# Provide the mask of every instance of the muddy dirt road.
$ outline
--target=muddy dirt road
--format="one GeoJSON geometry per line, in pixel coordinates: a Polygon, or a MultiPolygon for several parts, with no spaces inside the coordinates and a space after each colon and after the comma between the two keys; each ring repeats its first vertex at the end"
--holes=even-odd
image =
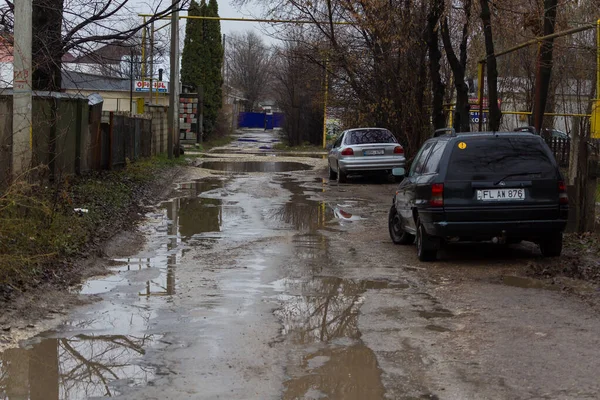
{"type": "Polygon", "coordinates": [[[534,246],[456,246],[447,251],[437,263],[419,264],[413,247],[393,246],[387,234],[387,212],[396,186],[385,179],[360,179],[341,185],[326,180],[326,161],[321,157],[276,156],[258,147],[270,147],[272,136],[252,130],[227,148],[214,152],[176,184],[172,199],[158,205],[141,227],[147,244],[126,256],[114,256],[114,274],[87,282],[80,293],[99,299],[93,304],[74,310],[63,325],[1,354],[0,392],[5,399],[77,399],[114,397],[128,399],[595,399],[600,398],[600,320],[597,313],[575,297],[545,287],[544,283],[519,277],[528,263],[540,256],[534,246]]]}

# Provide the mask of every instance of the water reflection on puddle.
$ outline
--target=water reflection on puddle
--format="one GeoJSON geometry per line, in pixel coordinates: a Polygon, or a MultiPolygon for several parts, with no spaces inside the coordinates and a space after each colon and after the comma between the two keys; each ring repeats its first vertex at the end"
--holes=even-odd
{"type": "Polygon", "coordinates": [[[281,178],[276,181],[291,193],[291,198],[284,203],[269,210],[267,218],[288,225],[301,232],[315,232],[318,230],[327,228],[331,225],[337,225],[360,220],[363,218],[348,212],[348,207],[354,207],[357,202],[339,205],[330,205],[323,201],[317,201],[312,198],[313,195],[325,190],[317,185],[302,185],[293,179],[285,178],[281,178]]]}
{"type": "Polygon", "coordinates": [[[547,283],[537,279],[524,277],[514,276],[504,276],[502,280],[505,285],[510,286],[528,289],[538,289],[559,290],[559,286],[553,286],[547,283]]]}
{"type": "Polygon", "coordinates": [[[312,167],[308,165],[296,162],[259,162],[253,161],[249,162],[219,161],[202,162],[202,168],[222,171],[233,172],[285,172],[305,170],[311,169],[312,167]]]}
{"type": "Polygon", "coordinates": [[[385,391],[381,382],[381,371],[378,366],[376,357],[372,350],[359,343],[348,347],[323,349],[304,358],[305,364],[304,370],[296,373],[292,373],[293,377],[285,383],[284,400],[307,399],[320,399],[369,400],[383,399],[385,391]],[[317,360],[317,368],[311,368],[311,360],[317,360]]]}
{"type": "Polygon", "coordinates": [[[235,205],[235,202],[229,203],[217,197],[222,195],[224,182],[219,180],[199,180],[194,182],[180,185],[178,191],[186,195],[162,204],[167,211],[169,220],[172,221],[170,225],[173,235],[177,235],[188,245],[198,245],[201,240],[205,246],[214,242],[215,235],[206,235],[207,233],[218,232],[237,226],[243,211],[241,207],[235,205]]]}
{"type": "Polygon", "coordinates": [[[8,399],[54,400],[63,399],[85,399],[91,397],[109,397],[119,394],[116,385],[138,386],[145,384],[154,377],[155,371],[153,367],[135,363],[145,354],[146,348],[156,344],[158,337],[153,335],[131,336],[112,335],[104,336],[79,335],[71,338],[46,338],[25,348],[7,350],[0,357],[0,397],[8,399]]]}
{"type": "Polygon", "coordinates": [[[275,315],[280,318],[283,326],[282,333],[295,344],[304,344],[312,342],[329,342],[338,338],[360,339],[360,334],[358,327],[358,311],[364,300],[363,293],[367,290],[396,289],[403,289],[409,286],[402,282],[392,282],[385,280],[362,280],[358,281],[342,279],[337,277],[316,277],[307,281],[285,279],[273,283],[275,289],[284,293],[279,297],[283,302],[282,307],[275,311],[275,315]]]}

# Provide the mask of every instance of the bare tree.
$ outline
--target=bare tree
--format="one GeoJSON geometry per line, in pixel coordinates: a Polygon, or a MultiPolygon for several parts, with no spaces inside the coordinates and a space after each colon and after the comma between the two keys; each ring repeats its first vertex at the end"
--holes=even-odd
{"type": "MultiPolygon", "coordinates": [[[[554,39],[546,39],[541,42],[540,51],[538,57],[538,73],[536,77],[535,90],[535,98],[533,111],[534,125],[538,131],[541,130],[549,92],[552,72],[553,60],[554,39]]],[[[544,12],[543,35],[545,36],[553,34],[555,30],[557,12],[558,0],[544,0],[544,12]]]]}
{"type": "MultiPolygon", "coordinates": [[[[133,8],[134,0],[33,0],[33,38],[32,59],[34,68],[32,84],[35,90],[60,90],[62,57],[69,52],[86,54],[101,44],[111,43],[115,41],[127,41],[136,35],[142,28],[169,15],[175,10],[180,10],[186,8],[187,0],[177,0],[174,4],[169,0],[154,0],[154,5],[149,5],[151,17],[147,18],[145,23],[139,23],[128,26],[123,22],[137,14],[133,8]]],[[[0,12],[1,29],[11,31],[14,6],[10,0],[3,0],[7,4],[0,12]]]]}
{"type": "Polygon", "coordinates": [[[257,109],[258,103],[269,91],[272,59],[272,52],[258,35],[252,31],[248,31],[241,34],[232,34],[226,48],[227,75],[229,75],[229,84],[242,92],[246,102],[246,108],[249,110],[257,109]]]}
{"type": "Polygon", "coordinates": [[[487,76],[488,95],[489,99],[488,103],[489,109],[489,129],[492,131],[496,131],[499,129],[501,120],[501,114],[498,103],[498,74],[497,63],[494,48],[494,43],[491,19],[491,11],[487,0],[480,0],[481,10],[481,15],[480,15],[483,25],[483,31],[485,40],[486,54],[487,76]]]}
{"type": "Polygon", "coordinates": [[[323,115],[323,95],[322,91],[323,85],[324,70],[313,62],[309,58],[310,50],[296,43],[288,42],[284,48],[279,50],[277,54],[277,63],[274,69],[274,74],[276,82],[277,101],[286,115],[283,128],[287,136],[288,142],[291,146],[299,145],[306,141],[315,144],[320,144],[322,139],[323,115]]]}
{"type": "Polygon", "coordinates": [[[439,48],[439,44],[438,25],[444,9],[444,0],[431,0],[429,12],[427,16],[427,22],[424,34],[424,38],[428,48],[430,77],[432,82],[433,99],[432,116],[433,125],[435,129],[445,128],[445,117],[443,111],[443,104],[445,88],[440,72],[442,55],[439,48]]]}
{"type": "Polygon", "coordinates": [[[411,2],[326,0],[271,2],[255,0],[267,7],[265,14],[272,18],[311,20],[312,24],[303,25],[304,35],[297,35],[300,28],[288,25],[284,29],[288,35],[282,35],[306,48],[307,57],[323,71],[326,63],[331,89],[328,104],[340,111],[340,117],[345,125],[380,126],[393,132],[404,145],[407,153],[414,154],[424,139],[430,136],[430,94],[427,76],[427,46],[423,40],[423,32],[426,20],[429,1],[411,2]],[[346,25],[335,25],[337,21],[349,23],[346,25]]]}
{"type": "Polygon", "coordinates": [[[463,0],[464,20],[460,45],[460,53],[458,57],[454,50],[451,37],[448,17],[444,18],[441,23],[441,34],[446,55],[454,77],[454,84],[457,93],[456,108],[456,117],[454,120],[454,126],[457,131],[462,132],[466,132],[470,130],[470,109],[467,83],[465,83],[467,62],[467,47],[469,36],[472,0],[463,0]]]}

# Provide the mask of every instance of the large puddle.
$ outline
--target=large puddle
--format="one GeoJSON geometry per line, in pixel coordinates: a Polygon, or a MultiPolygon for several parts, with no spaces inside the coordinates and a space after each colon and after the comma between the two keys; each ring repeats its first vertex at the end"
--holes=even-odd
{"type": "Polygon", "coordinates": [[[329,348],[320,350],[307,356],[303,360],[305,364],[303,373],[285,382],[284,400],[307,399],[319,399],[372,400],[383,399],[385,391],[381,382],[381,371],[378,366],[376,357],[372,350],[362,344],[358,343],[347,347],[329,348]]]}
{"type": "Polygon", "coordinates": [[[383,399],[384,391],[381,381],[381,373],[374,352],[362,343],[358,326],[359,309],[364,300],[363,294],[366,290],[401,289],[408,287],[406,283],[381,280],[355,281],[332,277],[316,277],[307,281],[284,280],[277,283],[282,291],[283,306],[275,312],[282,322],[282,334],[293,343],[300,346],[320,343],[324,348],[304,355],[302,365],[298,368],[288,371],[291,377],[285,384],[284,399],[313,398],[352,399],[383,399]]]}
{"type": "MultiPolygon", "coordinates": [[[[145,386],[161,373],[157,366],[145,364],[144,356],[148,351],[163,347],[161,334],[147,334],[159,307],[172,303],[178,287],[177,270],[186,251],[194,247],[210,248],[223,238],[237,239],[252,228],[252,221],[242,203],[253,198],[236,196],[230,185],[233,180],[205,179],[178,185],[175,198],[161,204],[148,218],[145,231],[148,242],[147,249],[131,257],[113,259],[115,275],[89,281],[82,288],[82,294],[112,295],[62,326],[58,333],[48,333],[0,355],[0,399],[82,399],[92,397],[111,397],[119,394],[119,388],[145,386]]],[[[286,280],[280,281],[283,306],[276,312],[283,325],[282,332],[296,344],[329,343],[339,339],[352,340],[351,344],[326,349],[315,355],[311,365],[320,377],[303,376],[287,382],[285,398],[295,398],[294,394],[308,387],[337,398],[379,398],[379,373],[374,354],[361,343],[357,322],[358,310],[363,300],[362,295],[366,290],[401,289],[406,286],[402,282],[342,280],[338,278],[318,277],[302,281],[286,280]],[[315,360],[326,360],[321,365],[315,360]]],[[[360,218],[337,205],[330,205],[313,197],[323,189],[319,181],[300,184],[290,178],[276,177],[272,182],[286,189],[291,194],[264,207],[256,206],[261,212],[261,229],[291,231],[291,256],[303,263],[309,276],[319,274],[325,266],[334,263],[329,254],[329,239],[320,231],[339,228],[360,218]]],[[[307,166],[297,163],[219,163],[226,168],[235,164],[244,171],[279,172],[307,166]]]]}
{"type": "Polygon", "coordinates": [[[151,335],[132,336],[116,335],[96,336],[84,334],[69,338],[52,338],[33,343],[24,348],[7,350],[1,356],[0,398],[14,400],[22,399],[45,400],[98,398],[115,396],[119,393],[114,384],[117,380],[128,386],[138,386],[147,384],[156,374],[156,368],[138,362],[145,353],[147,347],[156,344],[158,337],[151,335]]]}
{"type": "Polygon", "coordinates": [[[204,162],[200,165],[204,168],[215,170],[230,172],[260,172],[264,173],[269,172],[273,173],[282,172],[286,172],[304,170],[308,170],[312,168],[311,166],[301,163],[295,162],[256,162],[258,161],[242,162],[216,161],[210,161],[204,162]]]}
{"type": "Polygon", "coordinates": [[[252,152],[233,149],[214,149],[216,150],[211,150],[209,154],[204,157],[214,154],[212,157],[219,157],[215,155],[222,154],[233,154],[240,155],[238,154],[251,155],[270,157],[296,157],[303,158],[326,159],[328,154],[307,153],[299,152],[275,152],[270,149],[264,149],[260,151],[252,152]]]}
{"type": "Polygon", "coordinates": [[[295,344],[305,344],[313,342],[322,342],[327,343],[340,338],[359,339],[360,333],[358,326],[358,311],[364,300],[363,295],[366,290],[381,290],[385,289],[402,290],[408,287],[407,283],[384,280],[363,280],[357,281],[344,279],[336,277],[316,277],[307,281],[285,279],[276,283],[276,290],[282,291],[281,298],[283,306],[274,312],[280,319],[283,325],[282,333],[295,344]]]}

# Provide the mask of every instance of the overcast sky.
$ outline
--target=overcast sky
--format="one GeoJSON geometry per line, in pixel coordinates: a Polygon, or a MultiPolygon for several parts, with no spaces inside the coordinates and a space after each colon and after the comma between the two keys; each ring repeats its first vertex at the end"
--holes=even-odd
{"type": "MultiPolygon", "coordinates": [[[[245,6],[238,10],[238,8],[232,5],[229,0],[217,0],[219,7],[219,14],[221,17],[240,18],[261,18],[260,11],[256,6],[245,6]]],[[[246,22],[221,21],[221,29],[223,34],[229,34],[233,32],[238,32],[252,29],[259,33],[263,33],[263,28],[267,25],[258,23],[246,22]]],[[[132,3],[139,13],[151,13],[152,9],[147,5],[149,0],[133,0],[132,3]]],[[[171,2],[166,0],[154,0],[155,4],[161,3],[163,9],[171,2]]],[[[185,20],[181,20],[180,24],[182,28],[181,35],[184,36],[184,30],[185,20]]],[[[264,39],[271,41],[270,37],[264,39]]],[[[182,15],[186,15],[185,11],[182,15]]]]}
{"type": "MultiPolygon", "coordinates": [[[[234,32],[243,32],[249,30],[253,30],[262,36],[266,43],[275,43],[277,40],[265,34],[268,25],[251,22],[225,21],[221,21],[221,30],[222,34],[229,35],[234,32]]],[[[219,14],[221,17],[238,18],[261,18],[260,9],[254,6],[245,6],[240,9],[232,5],[229,0],[217,0],[219,7],[219,14]]],[[[152,9],[148,4],[149,0],[132,0],[131,5],[140,13],[151,13],[152,9]]],[[[185,19],[180,19],[180,43],[183,44],[183,40],[185,36],[185,19]]],[[[171,2],[168,0],[150,0],[150,3],[157,4],[161,4],[161,9],[163,9],[171,2]]],[[[169,74],[168,58],[165,64],[159,66],[165,69],[165,79],[168,79],[169,74]]],[[[182,15],[188,14],[183,11],[182,15]]],[[[180,52],[184,49],[180,47],[180,52]]]]}

